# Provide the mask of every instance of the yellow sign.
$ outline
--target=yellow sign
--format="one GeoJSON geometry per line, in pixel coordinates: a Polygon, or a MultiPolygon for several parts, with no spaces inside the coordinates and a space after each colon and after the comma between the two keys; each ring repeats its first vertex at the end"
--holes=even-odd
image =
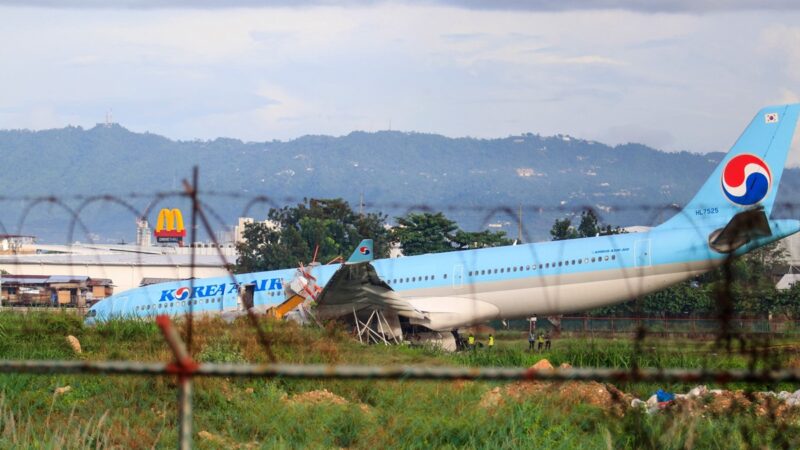
{"type": "Polygon", "coordinates": [[[182,241],[182,238],[186,236],[186,231],[184,227],[183,217],[181,212],[178,208],[169,209],[165,208],[160,211],[158,217],[154,234],[158,239],[159,242],[168,241],[174,241],[172,242],[182,241]]]}

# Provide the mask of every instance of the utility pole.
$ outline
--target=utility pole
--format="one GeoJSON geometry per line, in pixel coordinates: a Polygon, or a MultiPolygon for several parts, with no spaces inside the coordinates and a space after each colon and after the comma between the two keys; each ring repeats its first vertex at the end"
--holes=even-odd
{"type": "Polygon", "coordinates": [[[364,196],[363,191],[360,195],[359,212],[361,218],[363,218],[364,214],[363,210],[364,208],[364,196]]]}
{"type": "Polygon", "coordinates": [[[518,243],[522,243],[522,205],[520,204],[518,212],[518,237],[517,241],[518,243]]]}

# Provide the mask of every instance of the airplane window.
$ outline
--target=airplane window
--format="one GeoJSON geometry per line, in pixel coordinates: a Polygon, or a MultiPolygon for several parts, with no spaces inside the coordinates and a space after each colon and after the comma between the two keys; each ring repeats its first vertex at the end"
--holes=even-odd
{"type": "Polygon", "coordinates": [[[416,282],[416,277],[412,277],[411,280],[412,282],[416,282]]]}
{"type": "Polygon", "coordinates": [[[614,257],[617,255],[612,255],[611,258],[613,260],[617,259],[614,257]]]}
{"type": "Polygon", "coordinates": [[[583,262],[584,264],[588,264],[589,262],[589,258],[584,258],[583,262]]]}
{"type": "Polygon", "coordinates": [[[469,271],[468,274],[468,276],[472,276],[472,271],[469,271]]]}
{"type": "Polygon", "coordinates": [[[426,276],[424,277],[425,281],[428,281],[429,277],[430,276],[426,276]]]}
{"type": "Polygon", "coordinates": [[[594,263],[596,259],[595,257],[592,257],[591,260],[592,263],[594,263]]]}
{"type": "Polygon", "coordinates": [[[407,283],[411,280],[407,277],[405,279],[406,284],[407,283]]]}
{"type": "Polygon", "coordinates": [[[526,270],[530,270],[531,265],[530,267],[530,265],[526,265],[525,271],[526,270]]]}
{"type": "Polygon", "coordinates": [[[575,259],[574,261],[573,259],[571,262],[572,265],[575,265],[576,263],[575,259]]]}
{"type": "Polygon", "coordinates": [[[444,274],[443,277],[445,279],[447,279],[447,274],[444,274]]]}
{"type": "Polygon", "coordinates": [[[511,268],[506,268],[507,273],[508,272],[511,272],[511,268]]]}
{"type": "Polygon", "coordinates": [[[562,262],[560,260],[558,263],[559,268],[560,267],[562,266],[562,262]]]}
{"type": "Polygon", "coordinates": [[[435,275],[431,275],[431,280],[434,280],[435,279],[435,275]]]}
{"type": "Polygon", "coordinates": [[[500,273],[504,273],[504,268],[500,268],[500,273]]]}
{"type": "Polygon", "coordinates": [[[605,261],[608,261],[609,260],[609,256],[607,254],[604,258],[605,261]]]}

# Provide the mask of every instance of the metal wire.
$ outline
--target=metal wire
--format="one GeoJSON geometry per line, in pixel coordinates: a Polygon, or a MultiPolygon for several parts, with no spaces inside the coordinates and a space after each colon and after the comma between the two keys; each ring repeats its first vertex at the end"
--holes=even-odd
{"type": "MultiPolygon", "coordinates": [[[[557,368],[550,370],[501,367],[457,367],[393,365],[389,366],[364,365],[290,364],[285,363],[265,364],[227,364],[205,363],[185,372],[193,377],[283,378],[302,379],[379,380],[404,380],[411,381],[436,380],[511,381],[579,381],[626,382],[670,382],[759,383],[800,382],[800,369],[762,370],[750,370],[744,369],[722,370],[645,368],[634,370],[626,370],[603,368],[557,368]]],[[[128,375],[173,376],[185,373],[173,364],[124,361],[15,360],[1,360],[0,373],[107,375],[128,375]]]]}
{"type": "MultiPolygon", "coordinates": [[[[157,319],[165,340],[174,354],[173,362],[37,360],[0,360],[0,373],[98,375],[173,376],[178,378],[179,448],[190,448],[192,443],[192,380],[196,377],[283,378],[289,379],[446,381],[451,380],[512,381],[543,381],[562,382],[573,381],[683,383],[800,383],[800,369],[755,370],[756,354],[752,355],[750,369],[721,370],[674,368],[638,368],[638,356],[645,351],[641,345],[649,332],[639,324],[635,330],[633,369],[587,368],[561,368],[552,370],[500,367],[460,367],[293,364],[277,362],[269,337],[263,330],[255,313],[248,309],[248,318],[269,360],[268,364],[198,364],[191,357],[193,326],[191,312],[188,317],[185,344],[166,316],[157,319]]],[[[219,252],[221,260],[226,262],[208,218],[222,220],[212,209],[203,207],[207,202],[200,200],[210,197],[248,200],[245,213],[254,205],[263,204],[275,207],[306,201],[299,198],[250,197],[238,192],[198,191],[198,173],[195,167],[191,184],[184,182],[184,192],[132,193],[123,197],[110,195],[21,197],[0,196],[0,202],[27,202],[17,227],[20,232],[31,209],[40,205],[57,205],[70,217],[69,242],[76,227],[91,241],[91,232],[79,216],[86,206],[98,202],[117,204],[136,217],[145,217],[160,201],[170,198],[191,199],[192,211],[191,247],[195,247],[197,230],[201,225],[219,252]],[[141,213],[128,202],[133,199],[149,199],[148,206],[141,213]],[[66,205],[70,199],[82,202],[76,210],[66,205]]],[[[718,326],[714,331],[717,347],[731,352],[731,339],[743,336],[734,326],[733,293],[730,289],[734,274],[729,259],[723,266],[724,282],[717,291],[718,326]]],[[[485,226],[493,215],[516,216],[516,206],[478,205],[446,205],[435,210],[447,212],[475,211],[481,213],[485,226]]],[[[589,210],[602,220],[603,214],[592,205],[574,207],[531,204],[524,206],[525,212],[573,214],[589,210]]],[[[634,210],[646,213],[654,220],[660,215],[679,211],[674,204],[661,206],[624,204],[604,212],[634,210]]],[[[431,206],[391,202],[383,204],[367,202],[366,207],[411,211],[432,211],[431,206]]],[[[796,210],[796,205],[787,203],[775,207],[792,212],[796,210]]],[[[194,250],[192,256],[192,289],[194,285],[194,250]]],[[[235,275],[229,270],[230,282],[237,284],[235,275]]],[[[0,232],[9,232],[0,221],[0,232]]]]}

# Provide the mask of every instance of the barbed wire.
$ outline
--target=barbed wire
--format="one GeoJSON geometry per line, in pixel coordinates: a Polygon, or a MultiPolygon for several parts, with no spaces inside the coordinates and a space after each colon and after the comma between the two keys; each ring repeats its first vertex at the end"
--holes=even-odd
{"type": "MultiPolygon", "coordinates": [[[[714,296],[717,326],[713,333],[713,350],[723,352],[736,352],[747,357],[747,369],[713,369],[640,367],[640,357],[647,352],[645,344],[649,338],[658,334],[641,321],[631,328],[633,347],[631,365],[628,369],[580,367],[550,370],[519,368],[291,364],[278,363],[271,337],[262,327],[262,318],[251,308],[246,309],[249,325],[256,333],[258,342],[269,360],[269,364],[229,364],[197,363],[192,359],[194,335],[194,305],[190,301],[186,322],[186,340],[181,340],[165,315],[159,317],[159,325],[173,353],[174,361],[169,363],[116,361],[0,360],[0,372],[34,374],[103,374],[177,377],[179,389],[180,441],[183,449],[191,445],[192,379],[196,377],[229,377],[364,380],[465,380],[498,381],[578,381],[667,383],[671,382],[748,383],[800,383],[800,369],[781,368],[781,356],[793,351],[794,347],[782,350],[774,342],[771,335],[755,336],[736,326],[733,257],[727,257],[715,266],[702,268],[707,271],[719,267],[723,282],[718,284],[714,296]]],[[[198,230],[206,233],[232,285],[239,286],[239,281],[217,238],[212,220],[220,227],[226,227],[226,215],[216,210],[214,199],[244,200],[245,204],[241,216],[248,216],[256,207],[280,208],[306,202],[306,197],[275,197],[199,189],[199,175],[195,169],[191,183],[184,180],[184,190],[120,195],[0,196],[0,202],[22,203],[15,233],[21,235],[33,211],[46,207],[57,207],[69,221],[66,230],[67,242],[74,242],[77,232],[92,243],[91,224],[82,219],[86,211],[94,207],[117,208],[136,219],[147,217],[166,202],[181,199],[191,203],[190,270],[190,289],[194,292],[198,230]],[[143,209],[133,205],[143,200],[148,202],[143,209]]],[[[434,205],[397,202],[365,202],[365,209],[412,212],[471,212],[481,216],[482,229],[499,216],[515,221],[520,210],[542,216],[553,214],[576,216],[590,210],[603,224],[612,212],[635,211],[648,217],[650,226],[669,215],[684,215],[689,225],[705,240],[696,216],[672,203],[664,205],[626,204],[598,208],[598,204],[552,205],[531,203],[518,205],[434,205]]],[[[557,312],[562,291],[556,290],[565,274],[560,271],[543,283],[541,303],[557,312]]],[[[634,276],[639,268],[625,267],[620,259],[611,260],[608,267],[621,270],[630,296],[644,291],[645,278],[634,276]]],[[[575,255],[565,255],[563,244],[555,255],[542,255],[536,246],[527,247],[532,265],[570,260],[575,265],[575,255]]],[[[800,209],[800,203],[783,202],[774,206],[790,213],[800,209]]],[[[466,283],[464,298],[477,298],[479,292],[474,284],[466,283]]],[[[468,252],[455,253],[462,265],[475,262],[468,252]]],[[[606,237],[612,247],[619,246],[620,235],[611,235],[606,237]]],[[[25,255],[10,255],[11,264],[23,264],[25,255]]],[[[103,272],[103,260],[99,254],[90,255],[103,272]]],[[[8,226],[0,219],[0,233],[10,235],[8,226]]],[[[143,265],[145,254],[136,253],[135,264],[143,265]]],[[[177,263],[175,255],[163,254],[168,264],[177,263]]],[[[75,257],[69,253],[65,259],[71,267],[75,257]]],[[[688,271],[699,271],[687,263],[681,269],[688,271]]],[[[380,276],[391,279],[394,275],[390,270],[380,276]]],[[[527,232],[523,230],[523,240],[530,241],[527,232]]]]}

